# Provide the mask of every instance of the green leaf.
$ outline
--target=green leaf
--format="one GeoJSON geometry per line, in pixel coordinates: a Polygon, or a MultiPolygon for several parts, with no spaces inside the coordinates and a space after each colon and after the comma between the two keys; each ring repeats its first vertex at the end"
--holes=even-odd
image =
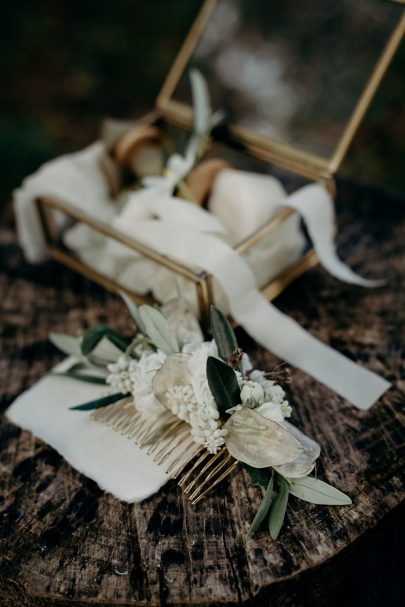
{"type": "Polygon", "coordinates": [[[252,523],[250,528],[249,533],[252,534],[258,529],[266,516],[269,509],[272,501],[272,497],[274,482],[274,474],[272,473],[268,482],[266,491],[257,513],[252,523]]]}
{"type": "MultiPolygon", "coordinates": [[[[109,337],[103,337],[92,352],[88,356],[87,358],[89,362],[99,367],[105,367],[108,363],[115,362],[119,359],[123,352],[124,341],[121,345],[121,347],[119,347],[112,342],[109,337]]],[[[129,342],[127,343],[127,348],[129,342]]]]}
{"type": "Polygon", "coordinates": [[[125,303],[135,324],[141,333],[146,333],[146,330],[142,321],[138,306],[130,297],[128,294],[120,290],[119,294],[125,303]]]}
{"type": "Polygon", "coordinates": [[[55,376],[60,376],[69,378],[89,383],[97,384],[102,385],[107,385],[106,379],[101,377],[93,375],[88,375],[71,371],[67,371],[65,372],[53,372],[49,374],[55,376]]]}
{"type": "Polygon", "coordinates": [[[128,345],[128,341],[115,331],[108,327],[101,325],[89,328],[85,333],[82,340],[81,347],[82,354],[86,356],[92,353],[102,339],[106,338],[121,351],[125,352],[128,345]]]}
{"type": "Polygon", "coordinates": [[[81,348],[82,354],[87,356],[92,352],[101,340],[105,333],[106,327],[100,327],[92,327],[87,330],[84,334],[82,341],[81,348]]]}
{"type": "Polygon", "coordinates": [[[264,487],[267,487],[269,481],[273,473],[272,468],[255,468],[246,463],[242,463],[243,468],[245,469],[250,476],[251,480],[254,485],[260,485],[264,487]]]}
{"type": "Polygon", "coordinates": [[[100,366],[98,366],[92,363],[88,358],[83,358],[82,356],[82,360],[79,362],[74,362],[72,365],[65,369],[65,371],[74,372],[76,373],[80,371],[87,371],[91,370],[99,372],[100,370],[100,366]]]}
{"type": "Polygon", "coordinates": [[[192,69],[190,72],[190,77],[192,93],[193,111],[193,123],[194,131],[199,135],[204,135],[208,133],[210,129],[211,108],[208,87],[206,82],[200,71],[196,69],[192,69]]]}
{"type": "Polygon", "coordinates": [[[49,336],[50,341],[60,350],[66,354],[72,356],[79,358],[81,358],[82,354],[81,347],[80,345],[81,341],[79,338],[73,336],[60,333],[51,332],[49,336]]]}
{"type": "Polygon", "coordinates": [[[108,395],[107,396],[88,402],[78,406],[71,407],[70,409],[72,410],[87,411],[105,407],[109,405],[119,401],[126,397],[127,395],[120,393],[116,394],[108,395]]]}
{"type": "Polygon", "coordinates": [[[166,354],[169,355],[173,353],[179,352],[179,347],[176,339],[170,329],[167,321],[161,312],[157,309],[150,306],[144,305],[139,308],[139,312],[147,335],[155,346],[166,354]]]}
{"type": "Polygon", "coordinates": [[[225,416],[226,411],[241,402],[240,389],[235,371],[228,365],[222,361],[216,358],[210,356],[207,360],[207,376],[209,387],[217,405],[218,410],[221,417],[225,416]]]}
{"type": "Polygon", "coordinates": [[[328,505],[349,505],[352,503],[351,499],[347,495],[323,481],[307,475],[306,477],[294,479],[287,479],[289,483],[289,489],[290,493],[299,499],[315,504],[328,505]]]}
{"type": "Polygon", "coordinates": [[[279,487],[279,491],[274,499],[270,509],[269,520],[269,532],[272,539],[276,540],[282,527],[284,521],[289,495],[289,487],[287,481],[282,477],[278,475],[279,487]]]}
{"type": "Polygon", "coordinates": [[[87,364],[84,362],[76,362],[74,363],[66,369],[66,371],[73,372],[77,372],[89,368],[88,364],[87,364]]]}
{"type": "Polygon", "coordinates": [[[211,323],[211,331],[217,346],[220,357],[224,360],[227,360],[230,355],[239,347],[233,330],[229,322],[220,310],[212,306],[210,311],[211,323]]]}

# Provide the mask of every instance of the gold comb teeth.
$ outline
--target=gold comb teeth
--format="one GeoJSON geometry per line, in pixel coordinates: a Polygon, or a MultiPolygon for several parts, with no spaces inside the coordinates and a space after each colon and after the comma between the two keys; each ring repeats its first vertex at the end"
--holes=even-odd
{"type": "Polygon", "coordinates": [[[206,494],[235,470],[239,462],[230,455],[226,448],[222,448],[215,454],[211,454],[202,445],[197,445],[193,439],[189,425],[167,410],[151,420],[140,413],[136,408],[132,396],[106,407],[94,410],[91,415],[92,419],[105,425],[131,440],[140,448],[144,450],[158,465],[163,466],[166,474],[176,480],[193,505],[199,502],[206,494]]]}

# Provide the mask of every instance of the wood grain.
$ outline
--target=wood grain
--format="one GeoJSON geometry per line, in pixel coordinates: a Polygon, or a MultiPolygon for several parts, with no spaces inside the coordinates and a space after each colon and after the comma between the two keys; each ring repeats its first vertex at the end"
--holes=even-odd
{"type": "MultiPolygon", "coordinates": [[[[128,506],[105,494],[92,482],[72,469],[54,450],[4,420],[0,425],[0,606],[177,605],[371,605],[383,602],[393,606],[402,586],[400,572],[403,541],[403,478],[404,446],[402,361],[404,308],[403,283],[405,236],[402,200],[358,185],[340,182],[338,204],[341,229],[339,242],[341,255],[366,276],[387,278],[390,286],[374,291],[341,284],[318,267],[297,281],[278,299],[276,303],[320,339],[391,380],[395,386],[368,412],[359,411],[304,374],[294,369],[288,395],[294,406],[293,421],[323,446],[317,474],[353,497],[353,506],[338,508],[315,506],[291,498],[285,527],[278,542],[271,542],[265,530],[249,538],[248,529],[262,495],[241,469],[195,508],[190,505],[173,482],[142,504],[128,506]]],[[[53,262],[34,267],[24,263],[11,226],[0,229],[0,290],[2,302],[0,381],[1,411],[62,357],[46,339],[50,330],[72,332],[91,323],[107,323],[127,333],[130,325],[120,300],[53,262]]],[[[279,361],[239,331],[239,337],[259,367],[271,370],[279,361]]]]}

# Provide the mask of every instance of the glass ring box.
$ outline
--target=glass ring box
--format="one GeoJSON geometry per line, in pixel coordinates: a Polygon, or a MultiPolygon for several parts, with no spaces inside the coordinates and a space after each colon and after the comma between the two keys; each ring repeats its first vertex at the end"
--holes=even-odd
{"type": "MultiPolygon", "coordinates": [[[[404,3],[379,0],[322,0],[309,0],[304,3],[293,0],[275,3],[264,0],[206,0],[170,71],[157,100],[155,111],[140,123],[159,127],[168,139],[184,138],[192,127],[192,107],[188,74],[191,68],[197,67],[207,80],[213,108],[224,110],[227,121],[212,132],[207,157],[224,159],[236,168],[274,175],[280,179],[288,192],[308,182],[323,182],[334,195],[334,176],[403,36],[405,29],[404,3]]],[[[110,290],[123,289],[139,303],[159,299],[153,289],[138,289],[137,280],[120,282],[115,275],[101,272],[70,250],[54,226],[55,211],[65,214],[72,224],[84,224],[102,236],[122,245],[150,262],[150,273],[156,267],[172,272],[195,290],[195,299],[201,320],[207,321],[209,308],[215,297],[212,277],[207,273],[168,258],[87,213],[85,200],[81,211],[60,200],[42,196],[37,202],[41,223],[51,256],[110,290]]],[[[274,299],[290,282],[317,263],[315,252],[308,246],[298,257],[275,275],[261,276],[258,285],[269,300],[274,299]]],[[[284,208],[253,233],[234,245],[235,250],[246,258],[288,222],[293,211],[284,208]]]]}

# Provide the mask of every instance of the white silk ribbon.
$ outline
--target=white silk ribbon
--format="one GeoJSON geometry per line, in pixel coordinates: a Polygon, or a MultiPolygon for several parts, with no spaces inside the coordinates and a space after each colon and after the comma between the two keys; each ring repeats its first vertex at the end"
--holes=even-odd
{"type": "Polygon", "coordinates": [[[336,233],[334,203],[326,188],[318,184],[311,184],[301,188],[286,198],[283,205],[295,209],[304,220],[314,247],[321,264],[335,277],[348,283],[355,284],[365,287],[377,287],[385,284],[385,280],[376,280],[364,279],[352,271],[350,267],[338,258],[334,241],[336,233]]]}
{"type": "Polygon", "coordinates": [[[214,215],[198,205],[170,195],[154,188],[145,188],[129,194],[122,217],[125,217],[125,221],[131,224],[141,219],[153,218],[153,216],[157,216],[161,221],[168,221],[177,222],[186,229],[190,227],[202,232],[206,232],[224,235],[226,231],[224,227],[221,223],[214,215]]]}
{"type": "MultiPolygon", "coordinates": [[[[131,235],[158,251],[159,253],[201,268],[212,274],[221,285],[227,295],[232,316],[257,342],[291,364],[304,371],[342,396],[361,409],[368,409],[390,386],[389,382],[347,358],[312,336],[293,320],[267,301],[257,288],[255,278],[247,264],[229,245],[210,235],[202,234],[191,228],[185,229],[177,224],[167,221],[141,220],[131,225],[131,235]]],[[[117,228],[127,233],[128,224],[118,218],[114,221],[117,228]]]]}

